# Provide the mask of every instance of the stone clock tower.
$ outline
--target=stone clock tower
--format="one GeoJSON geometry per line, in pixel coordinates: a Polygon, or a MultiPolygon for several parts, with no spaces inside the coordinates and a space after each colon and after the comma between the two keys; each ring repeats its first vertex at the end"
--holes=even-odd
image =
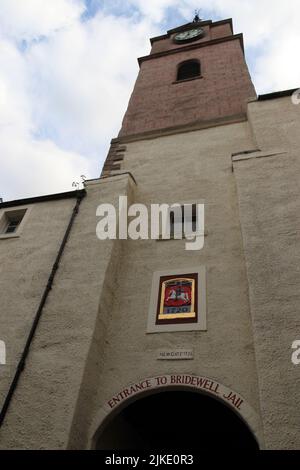
{"type": "Polygon", "coordinates": [[[196,17],[195,21],[151,39],[151,53],[139,59],[140,70],[119,135],[113,140],[100,178],[85,182],[85,190],[0,203],[0,246],[1,266],[7,267],[1,282],[1,339],[6,345],[7,364],[0,367],[0,448],[117,449],[165,449],[216,450],[220,448],[275,449],[299,448],[300,399],[296,385],[297,369],[291,362],[291,346],[299,329],[300,290],[298,213],[300,205],[299,178],[299,110],[291,100],[292,90],[256,96],[245,60],[242,34],[234,34],[231,20],[203,21],[196,17]],[[205,205],[204,247],[197,251],[185,250],[185,239],[99,240],[96,235],[98,205],[108,203],[118,207],[119,196],[127,196],[129,205],[142,204],[148,208],[153,204],[205,205]]]}
{"type": "Polygon", "coordinates": [[[164,36],[151,39],[152,48],[150,55],[139,59],[140,73],[125,116],[120,136],[124,136],[163,130],[169,128],[196,125],[204,121],[210,121],[220,119],[235,119],[245,113],[248,99],[256,96],[245,61],[244,54],[243,38],[241,34],[233,35],[232,22],[226,20],[218,22],[205,21],[186,25],[170,31],[164,36]]]}

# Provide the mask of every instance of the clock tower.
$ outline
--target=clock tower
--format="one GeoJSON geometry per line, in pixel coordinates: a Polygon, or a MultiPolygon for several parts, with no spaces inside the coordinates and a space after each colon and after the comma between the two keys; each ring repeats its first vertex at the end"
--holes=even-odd
{"type": "MultiPolygon", "coordinates": [[[[129,201],[147,206],[154,204],[205,205],[204,247],[196,251],[185,251],[185,239],[127,241],[122,248],[119,268],[114,274],[118,286],[109,318],[104,314],[109,326],[106,350],[108,361],[102,373],[104,387],[110,390],[109,378],[121,384],[119,392],[111,395],[104,421],[114,414],[116,407],[137,391],[174,385],[199,384],[222,399],[222,406],[230,405],[242,421],[236,424],[232,414],[228,419],[216,410],[208,409],[203,401],[189,407],[190,396],[180,395],[160,395],[130,407],[107,427],[101,424],[94,437],[96,449],[112,446],[112,434],[120,446],[125,445],[121,432],[125,418],[129,447],[140,433],[147,436],[141,446],[146,445],[150,435],[157,435],[156,445],[161,445],[154,420],[156,416],[166,416],[160,422],[163,436],[172,436],[169,446],[180,445],[172,430],[179,426],[170,417],[184,405],[185,416],[193,416],[197,409],[208,427],[215,412],[217,426],[225,426],[219,445],[231,446],[224,436],[241,436],[242,446],[254,448],[263,445],[261,418],[258,413],[259,399],[245,264],[239,218],[236,184],[233,174],[232,154],[256,147],[248,119],[249,102],[258,100],[245,60],[242,34],[234,34],[231,19],[216,22],[197,19],[192,22],[171,30],[164,35],[152,38],[150,55],[139,58],[140,71],[118,137],[113,140],[100,180],[104,190],[102,200],[114,200],[119,183],[124,180],[129,201]],[[219,379],[218,383],[208,377],[219,379]]],[[[215,445],[217,436],[211,429],[200,438],[205,449],[215,445]]],[[[198,446],[188,433],[189,446],[198,446]]]]}
{"type": "Polygon", "coordinates": [[[123,123],[120,133],[121,137],[171,129],[177,129],[183,126],[189,128],[200,124],[216,122],[220,120],[235,120],[246,113],[247,101],[256,97],[244,56],[243,35],[233,33],[232,19],[214,22],[199,20],[168,31],[167,34],[151,39],[151,50],[150,54],[139,59],[140,71],[123,123]]]}

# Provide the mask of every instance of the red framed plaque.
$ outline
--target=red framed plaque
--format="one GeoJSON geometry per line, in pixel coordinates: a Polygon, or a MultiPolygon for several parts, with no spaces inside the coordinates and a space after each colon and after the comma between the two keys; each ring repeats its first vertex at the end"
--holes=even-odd
{"type": "Polygon", "coordinates": [[[192,273],[192,274],[165,276],[160,276],[159,289],[159,293],[157,306],[156,325],[182,323],[193,323],[197,322],[198,313],[197,309],[198,303],[198,273],[192,273]]]}

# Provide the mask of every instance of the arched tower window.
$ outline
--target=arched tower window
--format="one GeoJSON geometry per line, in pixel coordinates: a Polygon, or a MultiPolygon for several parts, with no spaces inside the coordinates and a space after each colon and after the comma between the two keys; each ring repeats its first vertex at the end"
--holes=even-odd
{"type": "Polygon", "coordinates": [[[178,81],[199,77],[201,73],[201,68],[200,63],[199,61],[195,59],[196,60],[189,60],[181,63],[178,68],[177,75],[177,81],[178,81]]]}

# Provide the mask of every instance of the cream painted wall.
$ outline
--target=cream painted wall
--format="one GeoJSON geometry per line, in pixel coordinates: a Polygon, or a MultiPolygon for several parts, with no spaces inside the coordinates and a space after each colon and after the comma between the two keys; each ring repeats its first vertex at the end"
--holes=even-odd
{"type": "MultiPolygon", "coordinates": [[[[87,182],[87,197],[83,201],[38,329],[27,364],[0,435],[0,448],[89,448],[93,432],[101,422],[98,418],[106,401],[130,383],[163,374],[184,373],[208,376],[238,392],[262,418],[267,448],[299,448],[297,428],[299,404],[297,398],[297,370],[290,363],[289,349],[291,340],[297,339],[298,315],[298,230],[297,221],[298,195],[299,147],[297,107],[291,108],[287,98],[249,104],[249,121],[128,143],[122,172],[131,172],[136,180],[137,186],[128,174],[87,182]],[[204,249],[198,252],[185,252],[184,241],[99,241],[96,237],[96,207],[102,202],[117,203],[118,196],[127,194],[132,201],[143,203],[206,202],[206,235],[204,249]],[[152,276],[154,271],[181,269],[204,264],[207,270],[207,332],[146,333],[152,276]],[[158,361],[156,357],[158,348],[194,348],[194,361],[158,361]],[[287,151],[287,155],[232,162],[231,154],[258,148],[265,154],[287,151]]],[[[64,200],[34,205],[19,240],[0,240],[1,275],[1,339],[7,340],[9,364],[1,370],[1,399],[3,399],[23,345],[75,200],[64,200]]]]}
{"type": "MultiPolygon", "coordinates": [[[[204,250],[197,252],[189,252],[184,249],[185,241],[128,241],[124,243],[113,299],[108,308],[110,312],[106,326],[106,345],[97,365],[91,361],[87,366],[87,377],[93,377],[94,388],[88,395],[82,391],[88,386],[88,381],[83,386],[70,443],[71,448],[89,446],[86,438],[95,427],[99,411],[106,401],[128,384],[150,376],[173,373],[189,373],[211,377],[236,390],[259,412],[257,378],[248,297],[248,288],[238,211],[235,176],[232,172],[231,153],[254,147],[247,122],[236,124],[127,144],[127,149],[122,170],[132,172],[137,182],[135,201],[147,205],[151,203],[198,202],[205,200],[207,233],[204,250]],[[153,271],[180,269],[196,265],[205,265],[207,270],[207,311],[208,331],[153,334],[146,333],[148,311],[153,271]],[[194,361],[156,361],[157,349],[166,348],[194,348],[194,361]]],[[[102,318],[104,313],[100,304],[99,333],[103,327],[102,318]]]]}
{"type": "Polygon", "coordinates": [[[299,131],[300,107],[293,104],[290,97],[249,104],[249,118],[260,152],[247,160],[237,160],[234,164],[234,172],[238,187],[239,210],[243,236],[253,322],[254,340],[258,369],[261,409],[264,426],[266,446],[270,449],[300,449],[299,425],[300,421],[300,368],[291,363],[292,343],[299,338],[300,328],[300,223],[299,218],[300,196],[299,190],[300,172],[300,135],[299,131]]]}
{"type": "MultiPolygon", "coordinates": [[[[83,200],[64,254],[32,345],[29,357],[4,423],[0,431],[0,448],[5,449],[17,448],[60,449],[67,447],[71,425],[90,345],[94,334],[100,300],[109,306],[111,293],[110,284],[116,275],[119,256],[119,241],[99,242],[96,237],[96,208],[100,202],[114,202],[115,195],[131,193],[129,176],[121,176],[107,180],[90,182],[88,186],[88,196],[83,200]]],[[[7,345],[8,366],[1,367],[1,405],[27,337],[36,311],[75,203],[73,199],[37,204],[33,207],[19,239],[1,240],[0,249],[2,275],[1,306],[1,334],[7,345]]],[[[102,329],[102,337],[96,338],[99,347],[97,355],[102,356],[105,333],[102,329]]]]}

